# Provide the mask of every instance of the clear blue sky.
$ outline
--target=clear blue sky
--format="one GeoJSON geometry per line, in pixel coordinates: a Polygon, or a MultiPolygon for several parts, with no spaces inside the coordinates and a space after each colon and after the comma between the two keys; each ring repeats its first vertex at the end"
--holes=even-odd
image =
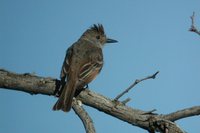
{"type": "MultiPolygon", "coordinates": [[[[72,1],[62,0],[58,1],[48,0],[0,0],[0,67],[12,71],[19,73],[33,72],[40,76],[58,78],[66,50],[71,44],[77,40],[84,31],[94,23],[102,23],[108,36],[113,38],[119,41],[119,43],[106,46],[104,50],[105,65],[99,76],[89,85],[92,90],[108,97],[113,98],[136,79],[152,74],[158,70],[161,71],[156,79],[143,82],[122,98],[123,99],[129,97],[133,99],[127,104],[134,108],[145,110],[157,109],[157,113],[169,113],[181,109],[193,106],[200,104],[200,36],[188,31],[191,23],[190,17],[195,10],[196,14],[196,24],[200,27],[200,0],[167,0],[169,1],[158,0],[148,1],[142,0],[106,1],[108,0],[96,1],[72,1]]],[[[68,132],[75,133],[84,133],[83,125],[73,111],[69,113],[55,112],[51,110],[53,105],[57,99],[52,96],[35,95],[35,96],[20,92],[0,89],[0,133],[41,133],[45,132],[50,133],[64,133],[68,132]]],[[[118,133],[125,132],[146,133],[146,131],[128,124],[89,107],[85,107],[93,119],[96,129],[98,133],[113,132],[118,133]]],[[[195,133],[200,132],[200,116],[180,120],[176,122],[189,133],[195,133]]]]}

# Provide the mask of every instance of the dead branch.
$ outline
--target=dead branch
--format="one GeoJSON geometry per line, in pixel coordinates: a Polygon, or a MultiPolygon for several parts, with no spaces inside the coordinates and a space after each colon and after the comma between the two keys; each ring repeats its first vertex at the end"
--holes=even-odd
{"type": "Polygon", "coordinates": [[[74,99],[73,102],[72,107],[76,114],[78,115],[82,122],[85,128],[86,132],[87,133],[95,133],[95,130],[93,122],[91,118],[85,110],[79,103],[78,100],[74,99]]]}
{"type": "Polygon", "coordinates": [[[126,89],[117,96],[115,96],[117,97],[113,100],[118,101],[119,99],[120,98],[125,94],[129,92],[134,86],[141,82],[145,80],[151,79],[155,79],[157,74],[160,72],[158,70],[157,72],[150,76],[148,76],[142,79],[136,79],[134,83],[132,84],[126,89]]]}
{"type": "Polygon", "coordinates": [[[200,110],[200,106],[193,106],[195,107],[188,108],[181,110],[168,114],[164,116],[164,119],[171,120],[169,121],[174,121],[184,118],[194,116],[199,115],[200,110]]]}
{"type": "MultiPolygon", "coordinates": [[[[175,121],[184,118],[193,116],[198,115],[200,115],[200,106],[193,107],[186,109],[181,110],[171,114],[163,115],[153,114],[146,111],[144,111],[137,109],[132,108],[125,105],[118,101],[113,101],[113,100],[96,93],[87,89],[83,91],[76,97],[76,99],[81,100],[84,104],[92,107],[107,114],[117,118],[128,123],[139,127],[149,131],[150,132],[158,131],[159,132],[165,131],[166,132],[170,130],[168,129],[172,129],[169,131],[177,131],[175,130],[181,131],[177,133],[183,133],[181,129],[173,122],[175,121]]],[[[4,70],[0,70],[0,87],[3,89],[8,89],[21,91],[30,93],[31,94],[37,94],[54,95],[54,92],[59,86],[60,81],[52,78],[39,77],[39,76],[28,74],[18,74],[14,73],[4,70]]]]}
{"type": "Polygon", "coordinates": [[[195,21],[195,12],[192,13],[194,14],[190,17],[192,22],[191,26],[189,30],[190,31],[198,34],[199,36],[200,34],[200,32],[196,27],[194,23],[195,21]]]}

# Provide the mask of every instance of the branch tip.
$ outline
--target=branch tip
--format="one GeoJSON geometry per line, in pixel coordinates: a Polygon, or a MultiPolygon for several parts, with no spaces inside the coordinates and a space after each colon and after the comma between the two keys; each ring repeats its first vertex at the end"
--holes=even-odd
{"type": "Polygon", "coordinates": [[[152,75],[152,79],[155,79],[156,77],[159,72],[158,70],[156,73],[152,75]]]}

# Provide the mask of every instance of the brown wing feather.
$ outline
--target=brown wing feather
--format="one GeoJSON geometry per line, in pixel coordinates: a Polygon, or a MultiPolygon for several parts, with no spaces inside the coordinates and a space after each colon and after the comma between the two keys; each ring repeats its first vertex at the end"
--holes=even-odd
{"type": "Polygon", "coordinates": [[[95,50],[90,53],[91,55],[89,56],[89,60],[82,65],[79,73],[79,80],[85,82],[87,84],[93,80],[98,74],[102,68],[103,66],[103,58],[101,49],[97,49],[95,50]]]}

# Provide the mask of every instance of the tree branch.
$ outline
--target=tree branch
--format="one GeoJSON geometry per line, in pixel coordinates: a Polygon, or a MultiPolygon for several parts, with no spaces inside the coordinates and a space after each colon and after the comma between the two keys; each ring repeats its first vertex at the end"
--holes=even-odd
{"type": "MultiPolygon", "coordinates": [[[[174,131],[180,129],[173,121],[181,119],[187,117],[196,115],[200,115],[200,106],[193,107],[188,109],[186,109],[169,114],[165,115],[159,115],[140,110],[129,107],[118,101],[115,101],[96,93],[87,89],[83,91],[76,97],[76,99],[81,100],[84,104],[92,107],[97,109],[98,110],[115,117],[121,120],[149,131],[150,132],[158,131],[159,132],[165,131],[171,129],[170,131],[174,131]]],[[[17,90],[20,91],[27,92],[31,94],[37,94],[54,95],[55,90],[59,87],[59,85],[60,81],[56,79],[50,78],[40,77],[35,75],[27,74],[18,74],[14,73],[4,70],[0,69],[0,87],[7,89],[17,90]]],[[[183,133],[182,130],[178,130],[181,131],[178,133],[183,133]]]]}
{"type": "Polygon", "coordinates": [[[87,133],[95,133],[95,130],[92,119],[90,117],[86,111],[85,110],[75,98],[72,105],[72,107],[75,112],[79,117],[82,121],[84,125],[86,132],[87,133]]]}
{"type": "Polygon", "coordinates": [[[194,14],[190,17],[192,22],[191,26],[189,30],[189,31],[197,33],[199,36],[200,34],[200,32],[196,27],[194,23],[195,19],[195,12],[192,13],[194,14]]]}
{"type": "Polygon", "coordinates": [[[175,121],[180,119],[189,117],[193,116],[200,115],[200,106],[196,106],[192,107],[181,110],[168,114],[164,116],[164,120],[165,119],[172,121],[175,121]]]}
{"type": "Polygon", "coordinates": [[[40,77],[29,73],[19,74],[18,74],[4,70],[5,69],[0,69],[0,87],[9,89],[14,90],[26,92],[30,94],[39,94],[50,95],[54,95],[54,91],[58,89],[56,88],[59,88],[60,81],[56,79],[50,78],[40,77]]]}

